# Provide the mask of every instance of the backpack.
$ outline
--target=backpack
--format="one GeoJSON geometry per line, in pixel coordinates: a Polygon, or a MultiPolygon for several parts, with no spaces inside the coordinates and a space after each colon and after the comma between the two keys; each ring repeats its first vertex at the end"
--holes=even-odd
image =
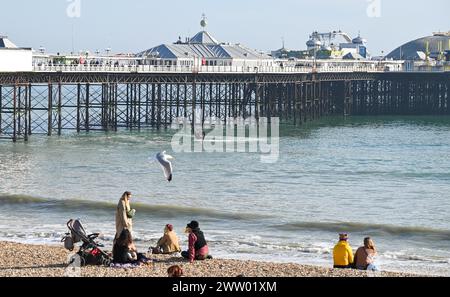
{"type": "Polygon", "coordinates": [[[71,235],[70,236],[68,232],[65,237],[62,238],[61,242],[65,243],[64,244],[64,248],[70,251],[73,251],[75,247],[74,241],[71,235]]]}

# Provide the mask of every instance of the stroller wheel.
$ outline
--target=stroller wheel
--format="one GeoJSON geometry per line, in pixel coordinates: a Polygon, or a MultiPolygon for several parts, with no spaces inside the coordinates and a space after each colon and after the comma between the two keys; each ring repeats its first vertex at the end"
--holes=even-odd
{"type": "Polygon", "coordinates": [[[81,257],[81,267],[87,266],[86,265],[86,259],[83,257],[81,257]]]}
{"type": "Polygon", "coordinates": [[[107,258],[103,258],[102,263],[104,266],[108,266],[109,267],[111,263],[111,260],[107,258]]]}

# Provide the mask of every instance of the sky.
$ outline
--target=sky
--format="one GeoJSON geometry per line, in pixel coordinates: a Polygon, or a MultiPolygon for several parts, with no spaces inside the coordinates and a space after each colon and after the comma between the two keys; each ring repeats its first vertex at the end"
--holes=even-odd
{"type": "Polygon", "coordinates": [[[7,35],[18,46],[37,49],[42,46],[49,52],[67,53],[73,51],[87,50],[94,52],[98,50],[102,52],[109,48],[116,53],[136,53],[160,44],[175,42],[179,36],[186,37],[201,31],[200,23],[203,12],[208,20],[207,31],[221,42],[239,43],[266,52],[280,48],[284,38],[286,49],[303,49],[312,31],[328,32],[340,29],[355,38],[359,33],[368,40],[369,51],[374,55],[386,54],[407,41],[430,35],[436,31],[450,31],[450,0],[444,0],[288,0],[166,0],[162,1],[142,0],[3,0],[0,10],[0,35],[7,35]]]}

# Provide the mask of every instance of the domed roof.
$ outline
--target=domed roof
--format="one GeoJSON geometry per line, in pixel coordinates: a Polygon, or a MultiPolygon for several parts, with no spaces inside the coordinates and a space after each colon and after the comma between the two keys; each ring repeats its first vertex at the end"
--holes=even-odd
{"type": "Polygon", "coordinates": [[[404,44],[393,51],[386,56],[387,59],[402,60],[414,60],[417,56],[417,52],[427,52],[427,47],[430,54],[435,53],[442,51],[450,50],[450,32],[448,33],[441,33],[430,36],[417,39],[404,44]]]}

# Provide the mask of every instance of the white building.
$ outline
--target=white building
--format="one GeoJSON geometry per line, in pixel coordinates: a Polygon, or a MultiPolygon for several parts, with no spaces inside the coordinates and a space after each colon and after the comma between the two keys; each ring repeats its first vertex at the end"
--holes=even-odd
{"type": "Polygon", "coordinates": [[[27,72],[32,71],[32,48],[19,48],[14,44],[5,36],[0,36],[0,72],[27,72]]]}
{"type": "Polygon", "coordinates": [[[236,44],[222,43],[218,41],[205,30],[207,23],[204,17],[201,23],[203,30],[184,42],[179,40],[173,44],[163,44],[144,51],[137,54],[140,59],[140,63],[144,65],[169,66],[187,66],[191,67],[210,66],[224,66],[250,68],[259,67],[268,67],[273,66],[274,60],[268,55],[248,48],[240,44],[236,44]]]}

